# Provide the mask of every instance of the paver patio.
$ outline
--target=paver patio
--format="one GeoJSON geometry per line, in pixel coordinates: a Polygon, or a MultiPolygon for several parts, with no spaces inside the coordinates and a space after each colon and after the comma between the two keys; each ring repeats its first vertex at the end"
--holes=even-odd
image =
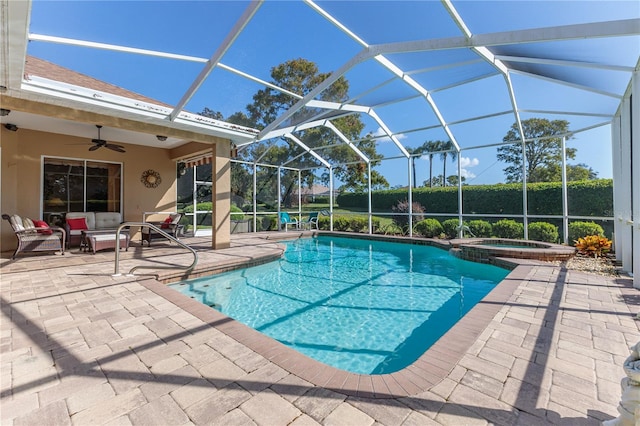
{"type": "MultiPolygon", "coordinates": [[[[636,316],[640,303],[640,291],[632,289],[629,277],[610,278],[570,271],[554,264],[529,262],[518,267],[496,291],[505,295],[486,298],[478,307],[472,324],[463,323],[424,356],[431,361],[401,375],[384,377],[345,375],[303,361],[276,343],[171,290],[152,277],[114,276],[113,250],[90,255],[73,250],[64,256],[38,255],[9,260],[7,252],[0,261],[1,332],[0,419],[1,425],[179,425],[188,424],[253,425],[371,425],[488,424],[511,425],[563,424],[594,425],[617,416],[623,361],[639,338],[636,316]]],[[[264,234],[233,236],[231,249],[209,251],[205,237],[184,240],[199,250],[201,273],[228,268],[237,263],[257,263],[279,257],[283,248],[264,234]]],[[[160,243],[148,249],[133,243],[129,252],[122,252],[121,269],[124,273],[135,265],[190,264],[189,255],[174,245],[160,243]]],[[[172,275],[164,271],[160,279],[172,275]]]]}

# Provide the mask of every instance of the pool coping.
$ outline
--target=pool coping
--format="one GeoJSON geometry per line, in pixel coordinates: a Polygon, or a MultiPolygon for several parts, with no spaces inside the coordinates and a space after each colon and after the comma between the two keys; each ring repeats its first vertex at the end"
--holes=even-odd
{"type": "MultiPolygon", "coordinates": [[[[378,375],[357,374],[338,369],[315,360],[227,316],[216,310],[170,288],[162,281],[151,278],[137,281],[144,287],[181,308],[287,371],[312,384],[346,395],[368,398],[395,398],[416,395],[428,390],[447,377],[460,360],[511,297],[518,286],[528,274],[533,266],[541,263],[527,259],[503,259],[495,259],[495,264],[512,270],[503,280],[413,363],[409,366],[397,372],[378,375]]],[[[259,264],[273,260],[273,256],[266,256],[265,259],[253,259],[249,264],[259,264]]],[[[437,245],[420,239],[417,244],[437,245]]],[[[216,272],[233,269],[229,265],[216,272]]],[[[236,267],[246,267],[246,263],[236,267]]],[[[404,239],[405,243],[411,242],[404,239]]]]}
{"type": "Polygon", "coordinates": [[[533,259],[543,261],[565,261],[573,257],[577,251],[575,247],[551,243],[503,238],[473,238],[467,239],[455,240],[452,245],[460,254],[462,259],[486,263],[491,263],[491,258],[498,257],[528,259],[533,259]],[[505,247],[499,245],[501,244],[511,244],[517,245],[513,247],[505,247]]]}

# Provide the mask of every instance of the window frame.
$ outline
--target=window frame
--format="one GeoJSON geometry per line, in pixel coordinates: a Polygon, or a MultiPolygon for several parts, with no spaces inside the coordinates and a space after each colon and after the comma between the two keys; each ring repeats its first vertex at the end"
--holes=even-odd
{"type": "MultiPolygon", "coordinates": [[[[39,212],[44,221],[51,222],[46,218],[44,217],[45,213],[44,187],[45,169],[45,162],[49,159],[56,160],[81,162],[83,170],[83,211],[86,211],[87,205],[87,171],[88,163],[100,163],[112,165],[116,165],[120,167],[120,181],[118,189],[119,193],[119,212],[122,216],[124,208],[124,163],[122,162],[70,157],[46,155],[41,155],[40,166],[40,180],[39,203],[39,212]]],[[[67,206],[67,211],[61,213],[62,219],[64,219],[64,215],[69,211],[67,206]]],[[[50,216],[58,212],[47,212],[50,216]]]]}

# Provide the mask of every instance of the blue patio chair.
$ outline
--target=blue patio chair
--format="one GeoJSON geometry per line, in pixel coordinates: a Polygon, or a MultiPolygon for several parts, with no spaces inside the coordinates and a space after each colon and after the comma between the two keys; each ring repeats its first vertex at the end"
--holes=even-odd
{"type": "Polygon", "coordinates": [[[317,212],[310,212],[308,217],[300,223],[304,229],[308,228],[310,230],[314,228],[318,231],[318,217],[319,213],[317,212]]]}
{"type": "Polygon", "coordinates": [[[285,227],[285,231],[288,231],[288,226],[294,226],[296,229],[299,228],[299,224],[297,220],[298,219],[292,218],[290,217],[288,212],[281,212],[280,215],[280,227],[284,226],[285,227]]]}

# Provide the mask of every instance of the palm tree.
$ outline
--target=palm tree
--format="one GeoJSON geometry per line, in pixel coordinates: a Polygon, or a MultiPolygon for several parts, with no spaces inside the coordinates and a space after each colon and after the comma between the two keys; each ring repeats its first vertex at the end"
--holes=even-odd
{"type": "Polygon", "coordinates": [[[443,186],[446,186],[447,182],[446,168],[447,158],[449,155],[452,161],[456,160],[458,156],[458,152],[455,149],[454,144],[450,141],[442,143],[441,150],[444,151],[440,153],[440,156],[443,160],[444,165],[443,168],[443,186]]]}
{"type": "Polygon", "coordinates": [[[420,147],[423,149],[422,152],[429,152],[429,163],[430,161],[429,170],[429,187],[432,187],[433,177],[433,170],[432,172],[433,164],[433,158],[436,152],[441,150],[443,146],[444,142],[440,141],[427,141],[420,147]]]}
{"type": "Polygon", "coordinates": [[[413,183],[413,188],[417,188],[416,175],[415,161],[419,156],[419,154],[423,154],[425,151],[425,146],[424,144],[415,148],[408,147],[404,148],[408,151],[407,152],[412,155],[411,159],[412,163],[413,183]]]}

